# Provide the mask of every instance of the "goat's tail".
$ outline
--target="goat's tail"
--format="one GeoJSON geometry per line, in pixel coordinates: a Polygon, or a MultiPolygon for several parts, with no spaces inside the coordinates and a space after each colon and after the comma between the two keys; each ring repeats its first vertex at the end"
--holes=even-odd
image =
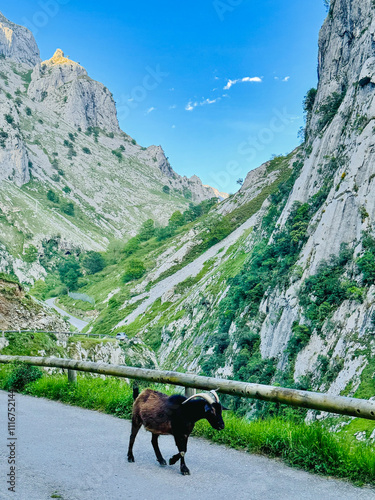
{"type": "Polygon", "coordinates": [[[133,386],[133,400],[135,401],[137,398],[139,394],[139,390],[138,386],[133,386]]]}

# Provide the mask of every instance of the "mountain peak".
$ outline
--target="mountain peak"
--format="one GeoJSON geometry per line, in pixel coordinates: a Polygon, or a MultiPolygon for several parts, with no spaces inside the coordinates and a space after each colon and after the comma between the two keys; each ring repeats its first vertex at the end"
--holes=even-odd
{"type": "Polygon", "coordinates": [[[66,57],[64,53],[61,49],[57,49],[54,54],[52,58],[43,62],[42,64],[45,65],[51,66],[60,65],[64,65],[66,64],[76,66],[80,66],[79,64],[73,61],[68,57],[66,57]]]}
{"type": "Polygon", "coordinates": [[[39,50],[32,34],[27,28],[14,24],[4,17],[0,11],[0,55],[19,63],[22,63],[32,67],[40,62],[39,50]]]}

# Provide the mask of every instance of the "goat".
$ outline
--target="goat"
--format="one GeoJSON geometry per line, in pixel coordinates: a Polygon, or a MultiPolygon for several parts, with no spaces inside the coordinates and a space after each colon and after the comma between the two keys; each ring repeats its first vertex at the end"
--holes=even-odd
{"type": "Polygon", "coordinates": [[[158,463],[163,466],[167,465],[159,449],[158,440],[159,435],[173,435],[179,453],[170,458],[169,465],[173,465],[180,459],[180,470],[182,475],[189,475],[190,472],[185,463],[185,456],[187,449],[187,442],[196,422],[206,418],[213,428],[217,430],[224,430],[224,422],[222,418],[222,410],[226,410],[221,404],[215,391],[196,394],[187,399],[181,395],[174,395],[170,396],[147,388],[140,394],[136,387],[133,392],[134,401],[132,419],[132,427],[128,452],[128,462],[134,462],[133,447],[135,439],[139,430],[142,425],[152,433],[152,444],[158,463]]]}

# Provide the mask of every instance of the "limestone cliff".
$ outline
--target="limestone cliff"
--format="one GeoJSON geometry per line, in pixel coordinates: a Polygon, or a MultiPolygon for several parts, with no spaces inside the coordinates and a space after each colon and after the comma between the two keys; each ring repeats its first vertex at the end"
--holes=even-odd
{"type": "Polygon", "coordinates": [[[79,64],[65,57],[62,50],[58,48],[52,58],[37,65],[34,70],[28,92],[29,97],[37,102],[43,102],[43,106],[61,115],[62,119],[76,128],[81,127],[84,131],[91,127],[98,127],[109,132],[120,132],[116,109],[112,95],[104,85],[89,78],[86,70],[79,64]]]}
{"type": "Polygon", "coordinates": [[[212,188],[204,187],[198,177],[186,178],[174,172],[161,146],[143,147],[119,128],[115,103],[111,92],[102,84],[91,79],[85,68],[68,57],[59,48],[49,60],[41,62],[38,48],[31,32],[8,21],[0,13],[0,157],[0,246],[0,271],[9,271],[12,267],[20,279],[30,282],[44,275],[43,270],[22,263],[25,247],[32,244],[41,251],[42,241],[59,237],[66,249],[76,247],[88,250],[104,250],[113,239],[127,239],[135,235],[144,221],[151,218],[165,225],[175,210],[185,211],[191,202],[197,202],[218,196],[212,188]]]}
{"type": "Polygon", "coordinates": [[[0,55],[4,58],[8,58],[19,63],[22,63],[30,67],[32,67],[39,63],[40,59],[38,47],[32,34],[29,30],[21,26],[16,25],[8,20],[0,13],[0,55]]]}
{"type": "MultiPolygon", "coordinates": [[[[167,278],[150,289],[149,296],[156,296],[157,287],[164,290],[164,295],[148,309],[139,307],[128,316],[133,322],[145,309],[150,321],[137,335],[147,338],[149,328],[159,328],[162,333],[158,358],[161,365],[168,367],[180,366],[187,370],[234,377],[243,380],[297,384],[302,387],[327,391],[337,394],[355,395],[363,382],[361,396],[372,397],[375,345],[373,337],[375,326],[375,198],[373,194],[375,178],[375,3],[371,0],[332,0],[329,13],[319,35],[319,87],[309,92],[305,104],[307,115],[305,143],[284,159],[275,159],[249,173],[239,193],[222,203],[218,210],[228,218],[248,210],[250,218],[245,232],[231,241],[232,247],[224,253],[212,251],[206,265],[202,269],[202,257],[187,266],[185,271],[167,278]],[[285,166],[280,175],[279,163],[285,166]],[[159,315],[150,314],[157,309],[159,315]]],[[[166,251],[157,266],[161,269],[172,258],[166,251]]],[[[137,295],[133,300],[151,300],[137,295]]],[[[194,245],[194,235],[188,244],[194,245]]]]}

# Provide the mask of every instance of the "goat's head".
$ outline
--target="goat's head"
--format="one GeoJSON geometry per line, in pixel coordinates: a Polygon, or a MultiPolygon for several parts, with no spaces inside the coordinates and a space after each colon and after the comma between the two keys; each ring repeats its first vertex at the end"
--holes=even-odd
{"type": "Polygon", "coordinates": [[[217,430],[222,430],[225,426],[222,416],[222,411],[227,409],[222,406],[216,391],[213,390],[208,393],[199,393],[192,396],[186,400],[181,404],[185,404],[193,399],[200,398],[206,401],[204,408],[204,418],[206,418],[212,427],[217,430]]]}

